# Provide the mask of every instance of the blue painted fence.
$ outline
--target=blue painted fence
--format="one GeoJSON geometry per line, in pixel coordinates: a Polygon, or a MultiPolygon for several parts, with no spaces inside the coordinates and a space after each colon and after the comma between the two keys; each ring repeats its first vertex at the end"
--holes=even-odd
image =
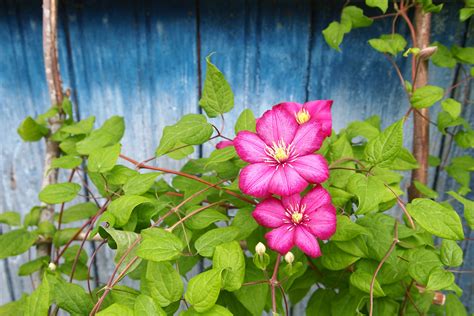
{"type": "MultiPolygon", "coordinates": [[[[251,108],[258,115],[275,103],[286,101],[304,102],[309,99],[333,99],[334,129],[339,130],[354,120],[360,120],[372,115],[381,115],[384,127],[405,113],[408,105],[397,77],[387,60],[369,47],[366,40],[391,31],[391,20],[378,20],[371,28],[354,30],[343,41],[341,54],[325,45],[321,32],[332,20],[339,19],[342,1],[297,0],[223,1],[216,0],[198,1],[183,0],[169,1],[77,1],[65,0],[60,4],[59,45],[61,70],[64,86],[71,89],[77,118],[95,115],[99,124],[112,114],[125,116],[127,130],[123,142],[123,152],[139,160],[152,156],[164,126],[174,122],[184,113],[199,112],[198,99],[205,69],[204,56],[214,51],[213,61],[224,73],[232,85],[236,98],[235,110],[226,118],[227,131],[231,131],[238,112],[245,108],[251,108]]],[[[0,0],[0,125],[2,129],[0,172],[0,205],[2,211],[17,210],[25,214],[36,204],[42,171],[43,144],[24,144],[16,134],[16,128],[24,117],[44,112],[49,106],[42,56],[41,2],[32,0],[14,1],[0,0]]],[[[433,15],[433,39],[447,44],[472,45],[472,24],[458,22],[459,3],[449,2],[440,15],[433,15]]],[[[30,279],[17,277],[17,268],[30,257],[25,254],[0,262],[0,304],[19,298],[22,292],[31,290],[30,279]]],[[[455,70],[432,67],[430,71],[431,83],[445,87],[452,85],[456,75],[455,70]]],[[[110,273],[112,266],[111,254],[101,252],[93,273],[103,282],[110,273]]],[[[433,128],[430,153],[442,157],[452,145],[433,128]]],[[[465,300],[473,311],[473,290],[469,273],[460,276],[465,300]]],[[[431,170],[431,180],[439,191],[455,186],[444,174],[431,170]]],[[[466,256],[464,270],[472,270],[473,249],[465,242],[466,256]]],[[[161,157],[156,164],[177,169],[180,163],[161,157]]],[[[408,59],[399,56],[397,61],[405,74],[409,73],[408,59]]],[[[464,114],[474,122],[472,106],[465,105],[464,114]]],[[[400,20],[396,26],[399,33],[407,34],[406,26],[400,20]]],[[[406,130],[406,146],[411,147],[410,130],[406,130]]],[[[469,91],[457,89],[456,94],[466,93],[469,101],[469,91]]],[[[367,10],[369,16],[378,15],[376,10],[367,10]]],[[[295,308],[295,314],[302,313],[302,306],[295,308]]],[[[450,155],[459,155],[461,151],[455,150],[450,155]]],[[[205,153],[210,151],[211,146],[203,148],[205,153]]]]}

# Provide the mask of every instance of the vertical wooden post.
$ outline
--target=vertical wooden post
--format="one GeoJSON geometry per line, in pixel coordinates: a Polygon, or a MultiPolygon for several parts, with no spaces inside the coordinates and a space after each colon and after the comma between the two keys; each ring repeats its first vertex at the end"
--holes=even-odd
{"type": "MultiPolygon", "coordinates": [[[[428,172],[429,142],[429,108],[424,108],[413,112],[414,119],[413,142],[413,154],[419,164],[419,168],[412,171],[411,184],[408,191],[410,200],[421,196],[412,181],[416,180],[424,184],[428,182],[428,172]]],[[[417,4],[415,11],[416,47],[423,49],[429,46],[430,42],[431,22],[431,13],[424,13],[421,6],[417,4]]],[[[413,90],[415,90],[428,84],[428,59],[417,58],[417,65],[415,73],[413,90]]]]}
{"type": "MultiPolygon", "coordinates": [[[[51,105],[57,105],[60,110],[63,98],[62,85],[59,70],[57,43],[57,0],[43,0],[43,52],[46,78],[50,97],[51,105]]],[[[44,170],[42,182],[42,188],[52,184],[57,183],[58,175],[57,169],[51,169],[51,164],[53,159],[59,156],[60,150],[57,142],[51,140],[50,135],[56,132],[61,125],[62,116],[60,113],[49,120],[50,134],[45,138],[46,150],[44,160],[44,170]]],[[[40,222],[47,221],[53,223],[55,210],[54,205],[50,205],[42,204],[42,209],[40,215],[40,222]]],[[[51,256],[52,243],[46,241],[37,245],[37,257],[46,256],[51,256]]],[[[39,283],[41,276],[41,272],[35,275],[35,284],[39,283]]]]}

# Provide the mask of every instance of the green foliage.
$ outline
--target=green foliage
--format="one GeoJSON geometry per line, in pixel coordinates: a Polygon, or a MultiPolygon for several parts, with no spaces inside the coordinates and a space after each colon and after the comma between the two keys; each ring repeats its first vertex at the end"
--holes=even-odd
{"type": "Polygon", "coordinates": [[[396,34],[390,34],[382,35],[376,39],[370,39],[368,42],[373,48],[379,52],[384,53],[390,54],[394,56],[403,51],[406,47],[407,43],[405,39],[402,35],[394,33],[396,34]]]}
{"type": "Polygon", "coordinates": [[[389,167],[394,159],[395,160],[402,148],[403,142],[403,121],[399,121],[390,126],[379,135],[372,140],[368,142],[368,143],[365,149],[365,153],[369,162],[380,167],[389,167]]]}
{"type": "Polygon", "coordinates": [[[18,128],[17,131],[21,138],[25,141],[32,142],[40,140],[42,137],[46,136],[49,132],[48,128],[40,124],[32,118],[31,117],[27,117],[21,124],[18,128]]]}
{"type": "Polygon", "coordinates": [[[444,91],[441,87],[427,85],[422,87],[415,90],[410,100],[411,103],[414,108],[419,109],[429,107],[433,105],[437,102],[443,98],[444,91]]]}
{"type": "Polygon", "coordinates": [[[0,259],[18,255],[26,251],[35,243],[38,235],[23,228],[19,229],[10,231],[1,235],[0,236],[0,259]]]}
{"type": "Polygon", "coordinates": [[[214,117],[230,111],[234,106],[234,96],[230,86],[224,76],[216,66],[210,62],[210,56],[206,57],[207,69],[201,100],[199,102],[200,106],[205,110],[208,117],[214,117]]]}
{"type": "Polygon", "coordinates": [[[3,223],[12,226],[20,226],[21,222],[21,218],[19,213],[11,211],[9,211],[0,214],[0,223],[3,223]]]}
{"type": "Polygon", "coordinates": [[[74,199],[80,191],[81,187],[78,183],[59,183],[57,184],[51,184],[45,187],[39,194],[39,198],[42,202],[50,204],[58,204],[68,202],[74,199]]]}
{"type": "Polygon", "coordinates": [[[365,2],[368,6],[372,7],[376,7],[379,8],[384,14],[387,10],[388,6],[388,0],[366,0],[365,2]]]}
{"type": "Polygon", "coordinates": [[[187,290],[185,294],[185,298],[187,302],[191,304],[194,309],[198,312],[204,312],[210,310],[215,304],[218,298],[221,287],[222,281],[222,269],[216,269],[214,268],[199,274],[193,277],[189,282],[187,290]]]}
{"type": "Polygon", "coordinates": [[[179,257],[184,246],[183,242],[176,236],[170,232],[160,228],[149,228],[141,232],[142,238],[143,239],[137,250],[137,255],[144,259],[157,262],[173,260],[179,257]]]}
{"type": "Polygon", "coordinates": [[[234,129],[236,134],[240,131],[246,130],[247,131],[255,132],[256,130],[256,122],[255,117],[251,109],[245,109],[240,115],[237,120],[235,125],[235,129],[234,129]]]}

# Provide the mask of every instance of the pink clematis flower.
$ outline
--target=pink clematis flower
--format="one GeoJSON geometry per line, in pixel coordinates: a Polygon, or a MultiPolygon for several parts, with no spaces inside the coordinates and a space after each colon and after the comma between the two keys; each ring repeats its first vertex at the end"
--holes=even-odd
{"type": "Polygon", "coordinates": [[[291,102],[286,102],[278,104],[273,108],[282,108],[289,112],[300,125],[309,122],[315,121],[320,123],[322,132],[325,138],[326,137],[330,136],[332,131],[332,124],[331,107],[334,101],[330,100],[314,100],[302,104],[291,102]]]}
{"type": "Polygon", "coordinates": [[[283,196],[290,195],[303,191],[309,183],[317,184],[326,181],[329,175],[327,163],[323,156],[314,153],[321,145],[324,138],[321,132],[321,124],[315,121],[309,122],[303,125],[299,125],[291,114],[282,108],[276,108],[266,112],[257,122],[256,133],[245,131],[239,132],[234,140],[235,149],[240,158],[251,164],[242,169],[240,176],[239,185],[242,192],[257,197],[264,197],[274,194],[283,196]]]}
{"type": "Polygon", "coordinates": [[[222,149],[228,147],[233,146],[233,141],[227,140],[223,140],[225,141],[221,141],[217,143],[215,147],[217,148],[215,149],[222,149]]]}
{"type": "Polygon", "coordinates": [[[312,257],[316,257],[321,256],[321,251],[317,239],[325,240],[330,238],[335,233],[336,227],[336,209],[331,203],[331,199],[329,193],[319,185],[302,197],[298,194],[282,197],[281,201],[272,197],[264,200],[258,204],[252,214],[256,221],[261,225],[273,229],[265,235],[268,243],[269,247],[283,255],[290,251],[295,244],[298,247],[306,254],[312,257]]]}

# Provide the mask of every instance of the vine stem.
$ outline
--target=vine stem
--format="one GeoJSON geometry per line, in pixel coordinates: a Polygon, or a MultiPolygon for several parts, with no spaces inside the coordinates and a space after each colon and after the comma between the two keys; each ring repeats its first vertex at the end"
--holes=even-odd
{"type": "Polygon", "coordinates": [[[270,280],[271,291],[272,299],[272,310],[274,315],[277,315],[276,294],[276,286],[278,286],[279,285],[277,277],[278,277],[278,271],[281,259],[281,254],[278,254],[275,264],[274,269],[272,276],[270,280]]]}
{"type": "Polygon", "coordinates": [[[215,202],[202,207],[195,210],[191,212],[182,218],[174,224],[169,228],[168,229],[169,231],[173,231],[176,227],[184,222],[184,221],[198,213],[202,211],[217,205],[219,205],[221,204],[220,200],[219,202],[215,202]]]}
{"type": "Polygon", "coordinates": [[[398,237],[398,221],[395,221],[394,230],[394,236],[393,241],[387,252],[382,259],[378,265],[375,271],[370,284],[370,289],[369,293],[370,299],[370,307],[369,316],[373,316],[373,311],[374,291],[374,287],[377,275],[385,262],[391,254],[395,248],[397,243],[399,242],[398,237]]]}
{"type": "Polygon", "coordinates": [[[119,157],[133,164],[140,169],[146,169],[153,170],[176,175],[185,177],[215,188],[219,190],[223,190],[226,193],[241,200],[250,204],[256,205],[256,202],[241,195],[232,191],[223,188],[212,183],[202,179],[196,176],[182,172],[174,170],[157,167],[143,164],[133,159],[122,154],[121,153],[119,157]]]}

